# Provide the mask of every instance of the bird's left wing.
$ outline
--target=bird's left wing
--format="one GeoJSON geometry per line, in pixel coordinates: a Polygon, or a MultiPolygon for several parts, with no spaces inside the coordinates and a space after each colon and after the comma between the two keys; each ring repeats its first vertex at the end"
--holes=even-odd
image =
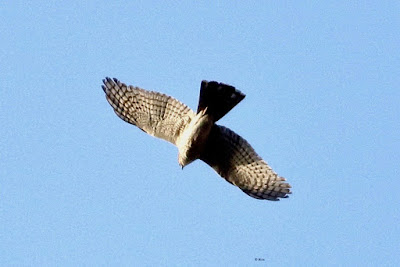
{"type": "Polygon", "coordinates": [[[168,141],[175,144],[177,139],[187,124],[188,124],[195,114],[190,108],[174,98],[161,93],[146,90],[136,87],[128,86],[116,79],[107,78],[103,80],[104,85],[102,86],[109,104],[113,107],[116,114],[125,121],[138,127],[142,130],[151,135],[168,141]]]}

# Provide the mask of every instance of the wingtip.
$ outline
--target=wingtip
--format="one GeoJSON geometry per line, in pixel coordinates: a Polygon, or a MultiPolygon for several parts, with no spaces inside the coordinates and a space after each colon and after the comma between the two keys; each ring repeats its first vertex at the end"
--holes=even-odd
{"type": "MultiPolygon", "coordinates": [[[[103,84],[105,85],[106,89],[109,87],[109,84],[114,85],[114,84],[119,85],[122,83],[116,78],[111,78],[107,76],[103,79],[102,80],[103,84]]],[[[103,90],[104,90],[104,86],[102,85],[103,90]]]]}
{"type": "Polygon", "coordinates": [[[110,82],[110,78],[108,77],[106,77],[103,79],[102,80],[105,85],[107,82],[110,82]]]}

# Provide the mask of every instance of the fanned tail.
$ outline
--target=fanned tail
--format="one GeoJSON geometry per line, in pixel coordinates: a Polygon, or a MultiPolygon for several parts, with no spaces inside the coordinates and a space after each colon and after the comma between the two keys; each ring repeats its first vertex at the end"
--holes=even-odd
{"type": "Polygon", "coordinates": [[[202,81],[201,85],[199,101],[197,112],[198,113],[201,111],[206,109],[206,113],[212,116],[214,122],[218,121],[221,118],[226,114],[242,100],[246,96],[234,87],[226,84],[220,83],[213,81],[202,81]]]}

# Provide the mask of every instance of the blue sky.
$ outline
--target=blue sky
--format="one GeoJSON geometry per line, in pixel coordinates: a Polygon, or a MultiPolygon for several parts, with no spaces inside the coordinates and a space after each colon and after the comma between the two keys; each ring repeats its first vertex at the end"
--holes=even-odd
{"type": "Polygon", "coordinates": [[[397,1],[368,1],[355,3],[330,1],[288,3],[280,1],[243,1],[237,4],[230,1],[111,1],[4,1],[0,8],[0,119],[0,265],[124,265],[239,266],[340,264],[345,265],[396,265],[400,259],[400,197],[399,190],[400,134],[400,31],[400,7],[397,1]],[[271,166],[291,183],[294,191],[290,198],[277,202],[260,201],[249,197],[222,179],[203,162],[196,161],[181,171],[177,162],[177,149],[169,143],[149,136],[118,118],[106,101],[100,86],[104,76],[118,77],[123,82],[172,95],[196,110],[201,79],[215,80],[233,85],[246,94],[246,98],[219,122],[244,137],[271,166]]]}

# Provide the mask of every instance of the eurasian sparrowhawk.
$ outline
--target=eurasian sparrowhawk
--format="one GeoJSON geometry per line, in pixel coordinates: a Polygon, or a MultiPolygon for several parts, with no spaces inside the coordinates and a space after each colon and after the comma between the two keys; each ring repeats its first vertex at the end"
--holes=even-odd
{"type": "Polygon", "coordinates": [[[178,162],[182,168],[197,159],[201,159],[213,168],[220,175],[230,183],[237,186],[248,195],[258,199],[277,200],[288,196],[291,187],[284,178],[277,175],[269,166],[254,150],[247,141],[226,127],[214,124],[242,100],[246,96],[234,87],[222,83],[202,81],[201,86],[198,108],[196,112],[174,98],[161,93],[146,90],[136,87],[128,86],[116,79],[105,78],[102,87],[110,104],[118,116],[125,121],[138,127],[145,132],[153,136],[167,140],[178,147],[178,162]]]}

